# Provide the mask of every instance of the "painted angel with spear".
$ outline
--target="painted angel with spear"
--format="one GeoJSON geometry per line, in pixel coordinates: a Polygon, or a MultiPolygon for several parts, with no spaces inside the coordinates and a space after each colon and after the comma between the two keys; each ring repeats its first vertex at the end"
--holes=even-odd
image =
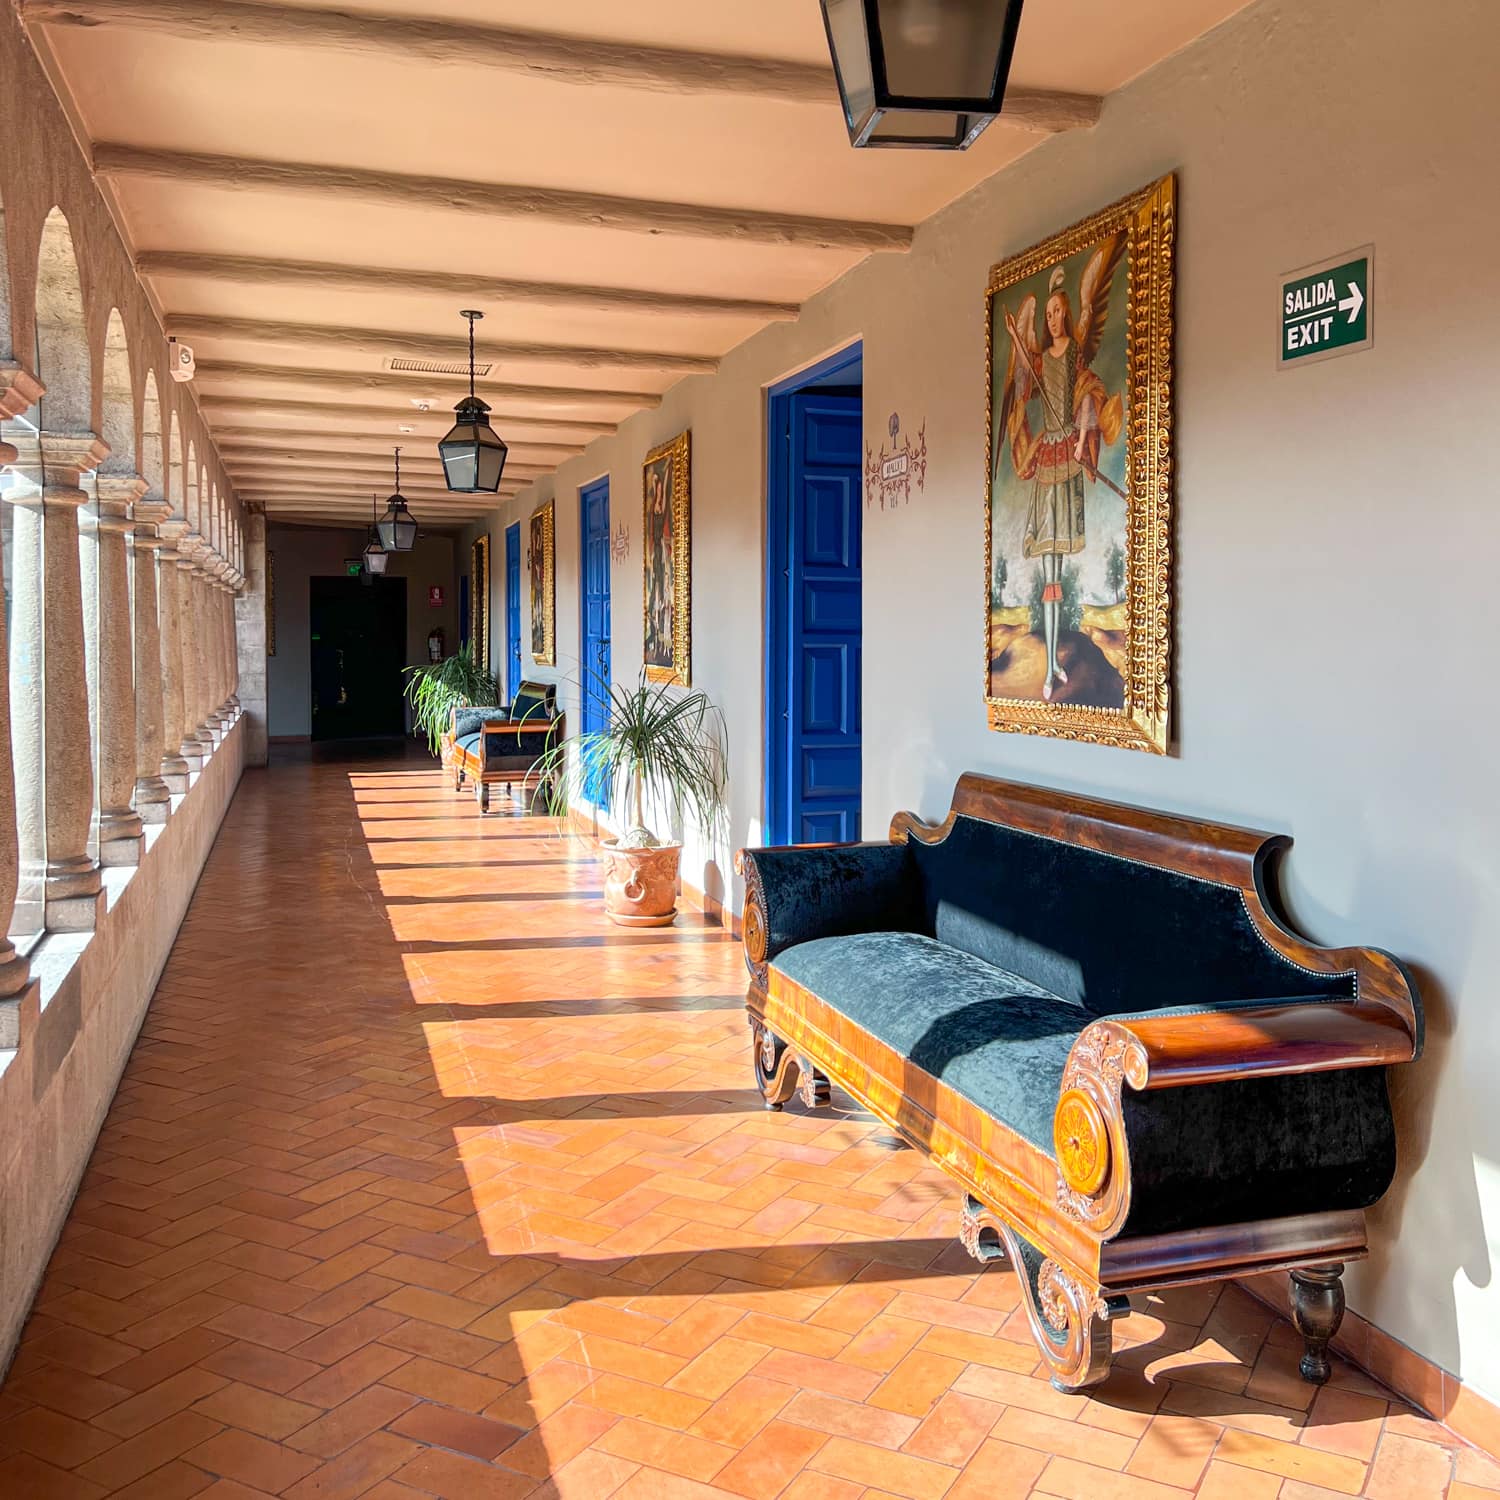
{"type": "Polygon", "coordinates": [[[1036,293],[1027,295],[1015,316],[1007,309],[1004,320],[1010,345],[1000,416],[996,431],[996,469],[1007,449],[1018,479],[1033,485],[1022,545],[1023,557],[1038,560],[1042,571],[1042,613],[1047,662],[1042,698],[1047,701],[1068,679],[1057,658],[1064,558],[1084,550],[1086,481],[1103,483],[1127,500],[1126,492],[1098,470],[1101,445],[1117,442],[1124,426],[1122,394],[1110,395],[1092,366],[1102,339],[1114,276],[1126,247],[1123,232],[1100,243],[1087,260],[1079,286],[1079,312],[1076,328],[1062,265],[1052,268],[1041,326],[1038,322],[1036,293]]]}

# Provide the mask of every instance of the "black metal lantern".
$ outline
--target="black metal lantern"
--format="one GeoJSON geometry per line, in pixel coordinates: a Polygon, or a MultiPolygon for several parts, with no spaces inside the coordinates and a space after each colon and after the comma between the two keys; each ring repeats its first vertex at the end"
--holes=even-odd
{"type": "Polygon", "coordinates": [[[372,523],[368,533],[367,543],[362,553],[366,579],[385,574],[389,560],[389,556],[382,543],[375,519],[376,511],[376,497],[372,494],[372,523]]]}
{"type": "Polygon", "coordinates": [[[455,407],[456,423],[438,444],[448,490],[453,492],[470,493],[493,493],[498,490],[508,450],[507,446],[490,425],[488,405],[475,394],[474,324],[484,313],[474,310],[464,310],[460,314],[469,321],[469,369],[470,393],[455,407]]]}
{"type": "Polygon", "coordinates": [[[395,451],[395,468],[396,490],[388,499],[387,509],[377,524],[378,537],[385,552],[406,552],[413,548],[417,533],[417,524],[399,490],[399,455],[401,450],[398,446],[395,451]]]}
{"type": "Polygon", "coordinates": [[[851,143],[856,147],[886,146],[966,149],[1001,109],[1024,0],[820,0],[851,143]]]}

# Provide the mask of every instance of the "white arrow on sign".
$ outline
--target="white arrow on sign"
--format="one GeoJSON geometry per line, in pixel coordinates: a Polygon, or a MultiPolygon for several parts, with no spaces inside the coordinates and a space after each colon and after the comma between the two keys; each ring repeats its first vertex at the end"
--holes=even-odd
{"type": "Polygon", "coordinates": [[[1349,295],[1339,300],[1337,306],[1340,311],[1348,311],[1348,323],[1353,324],[1364,304],[1364,297],[1357,284],[1352,281],[1348,283],[1349,295]]]}

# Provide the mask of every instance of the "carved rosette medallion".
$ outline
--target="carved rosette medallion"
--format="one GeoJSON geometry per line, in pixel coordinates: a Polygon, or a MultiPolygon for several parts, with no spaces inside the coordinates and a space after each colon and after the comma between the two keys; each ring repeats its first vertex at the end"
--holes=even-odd
{"type": "Polygon", "coordinates": [[[748,972],[755,983],[763,987],[767,977],[767,958],[769,947],[769,931],[763,886],[755,860],[743,852],[736,863],[746,882],[745,908],[742,920],[742,937],[744,958],[748,972]]]}
{"type": "Polygon", "coordinates": [[[1096,1022],[1082,1031],[1068,1056],[1054,1118],[1054,1145],[1058,1167],[1057,1204],[1063,1213],[1107,1236],[1122,1225],[1129,1206],[1130,1179],[1127,1143],[1120,1100],[1123,1084],[1127,1081],[1138,1087],[1144,1082],[1143,1065],[1133,1051],[1134,1039],[1127,1031],[1108,1022],[1096,1022]]]}

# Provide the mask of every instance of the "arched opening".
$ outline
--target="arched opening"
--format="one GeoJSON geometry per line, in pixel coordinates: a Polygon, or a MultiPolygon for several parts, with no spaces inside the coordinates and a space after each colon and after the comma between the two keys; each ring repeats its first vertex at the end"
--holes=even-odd
{"type": "Polygon", "coordinates": [[[53,208],[44,223],[39,248],[35,299],[37,376],[47,388],[41,404],[45,419],[42,426],[57,431],[89,431],[92,422],[90,357],[83,300],[70,226],[60,209],[53,208]]]}
{"type": "Polygon", "coordinates": [[[107,322],[101,372],[101,435],[111,449],[101,467],[103,473],[133,476],[137,471],[135,403],[129,350],[124,324],[118,309],[112,309],[107,322]]]}
{"type": "Polygon", "coordinates": [[[174,518],[186,519],[185,476],[181,430],[175,410],[169,416],[170,432],[168,450],[168,472],[165,498],[171,507],[174,518]]]}
{"type": "Polygon", "coordinates": [[[201,522],[199,476],[194,443],[190,439],[187,446],[186,486],[184,513],[190,530],[201,535],[201,522]]]}
{"type": "Polygon", "coordinates": [[[147,370],[143,387],[140,459],[140,474],[148,483],[147,498],[160,501],[164,495],[164,454],[161,404],[153,371],[147,370]]]}

